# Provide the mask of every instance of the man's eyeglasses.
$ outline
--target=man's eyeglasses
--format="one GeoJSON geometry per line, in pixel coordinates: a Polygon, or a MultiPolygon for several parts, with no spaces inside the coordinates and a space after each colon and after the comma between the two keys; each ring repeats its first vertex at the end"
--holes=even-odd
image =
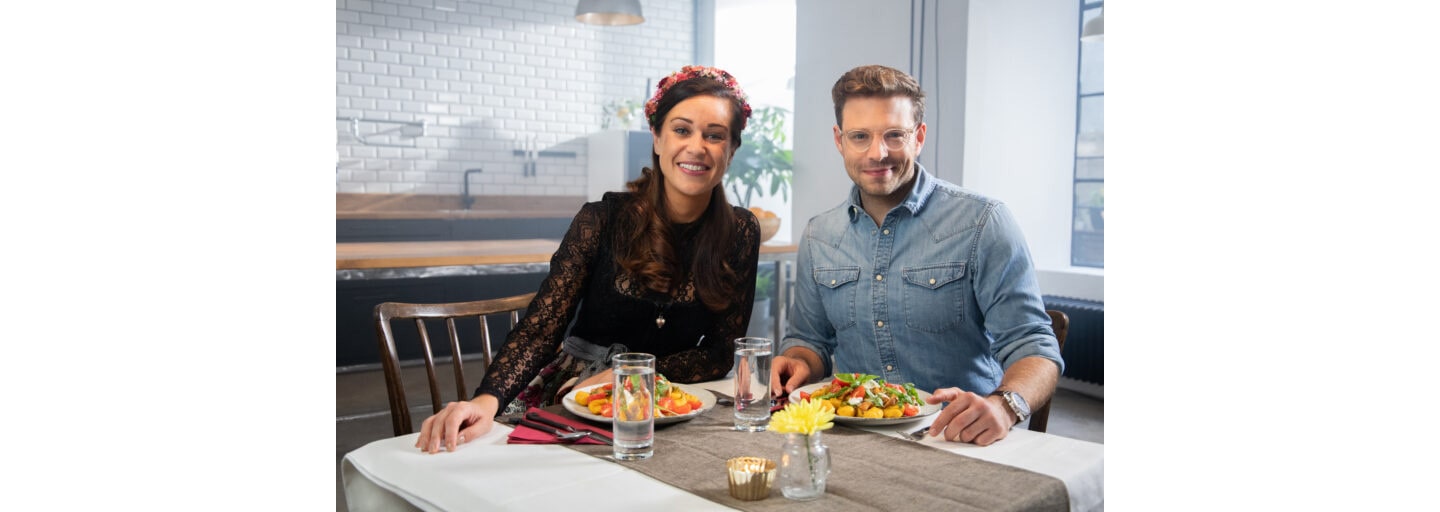
{"type": "MultiPolygon", "coordinates": [[[[865,130],[852,130],[843,133],[841,137],[842,142],[846,149],[857,152],[864,152],[870,148],[875,136],[872,132],[865,130]]],[[[907,145],[914,130],[897,129],[886,130],[881,136],[883,144],[890,151],[900,151],[907,145]]]]}

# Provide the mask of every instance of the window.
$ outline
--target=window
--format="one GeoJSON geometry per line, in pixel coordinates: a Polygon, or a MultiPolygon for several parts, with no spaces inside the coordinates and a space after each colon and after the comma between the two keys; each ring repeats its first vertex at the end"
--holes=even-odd
{"type": "Polygon", "coordinates": [[[777,243],[789,243],[791,226],[798,221],[802,227],[805,219],[793,219],[791,215],[791,183],[793,179],[793,124],[796,26],[796,6],[794,0],[725,0],[715,2],[714,49],[714,64],[734,74],[748,96],[754,113],[743,136],[745,142],[737,152],[725,177],[726,192],[732,202],[741,206],[761,208],[775,214],[780,220],[772,240],[777,243]]]}
{"type": "MultiPolygon", "coordinates": [[[[1103,37],[1097,40],[1080,40],[1078,57],[1076,136],[1074,170],[1074,201],[1072,231],[1071,264],[1077,266],[1104,268],[1104,78],[1103,37]]],[[[1103,15],[1103,0],[1079,0],[1080,16],[1080,30],[1076,33],[1082,32],[1086,23],[1103,15]]]]}

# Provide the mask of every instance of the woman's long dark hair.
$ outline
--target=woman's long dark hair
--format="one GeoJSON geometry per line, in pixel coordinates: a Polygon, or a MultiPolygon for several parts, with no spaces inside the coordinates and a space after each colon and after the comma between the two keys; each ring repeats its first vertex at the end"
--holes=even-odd
{"type": "MultiPolygon", "coordinates": [[[[643,169],[641,177],[626,184],[634,199],[619,212],[615,255],[617,264],[638,278],[650,290],[670,294],[681,284],[686,273],[693,277],[698,297],[711,311],[721,311],[729,307],[733,298],[738,297],[738,272],[725,259],[738,243],[738,220],[720,183],[712,189],[709,205],[698,221],[700,225],[695,242],[695,254],[689,269],[683,269],[677,249],[671,242],[674,229],[665,212],[666,196],[659,158],[652,148],[652,166],[643,169]]],[[[740,135],[746,123],[742,102],[729,87],[711,78],[702,76],[673,85],[662,96],[651,125],[652,134],[658,134],[669,111],[682,101],[702,94],[729,100],[731,104],[730,138],[732,151],[740,146],[740,135]]]]}

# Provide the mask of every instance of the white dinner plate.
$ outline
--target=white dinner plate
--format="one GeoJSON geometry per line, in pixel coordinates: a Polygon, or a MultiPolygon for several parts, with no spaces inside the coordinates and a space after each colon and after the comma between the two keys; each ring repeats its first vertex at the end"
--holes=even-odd
{"type": "MultiPolygon", "coordinates": [[[[923,403],[931,394],[925,391],[917,389],[916,391],[922,402],[917,415],[908,417],[875,419],[871,418],[848,417],[836,415],[834,421],[838,423],[859,426],[881,426],[909,422],[929,416],[939,412],[942,408],[941,404],[933,404],[923,403]]],[[[793,403],[800,401],[800,392],[812,393],[829,385],[830,380],[823,382],[804,386],[793,391],[788,399],[793,403]]]]}
{"type": "MultiPolygon", "coordinates": [[[[676,416],[656,417],[655,424],[662,425],[690,420],[711,409],[716,405],[716,397],[702,388],[672,382],[671,385],[677,387],[687,393],[698,397],[701,401],[701,407],[697,410],[692,410],[689,414],[676,416]]],[[[591,413],[588,407],[580,405],[575,399],[576,394],[582,390],[588,391],[604,385],[603,384],[572,390],[562,399],[562,405],[570,412],[589,421],[608,424],[612,422],[611,418],[591,413]]]]}

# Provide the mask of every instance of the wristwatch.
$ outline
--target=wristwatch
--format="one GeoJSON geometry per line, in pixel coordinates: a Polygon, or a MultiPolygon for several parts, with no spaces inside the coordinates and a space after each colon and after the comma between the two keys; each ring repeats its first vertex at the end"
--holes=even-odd
{"type": "Polygon", "coordinates": [[[1003,391],[998,390],[991,395],[1000,395],[1004,400],[1009,409],[1015,414],[1017,418],[1016,423],[1024,422],[1030,414],[1030,410],[1028,404],[1023,397],[1019,393],[1007,390],[1003,391]]]}

